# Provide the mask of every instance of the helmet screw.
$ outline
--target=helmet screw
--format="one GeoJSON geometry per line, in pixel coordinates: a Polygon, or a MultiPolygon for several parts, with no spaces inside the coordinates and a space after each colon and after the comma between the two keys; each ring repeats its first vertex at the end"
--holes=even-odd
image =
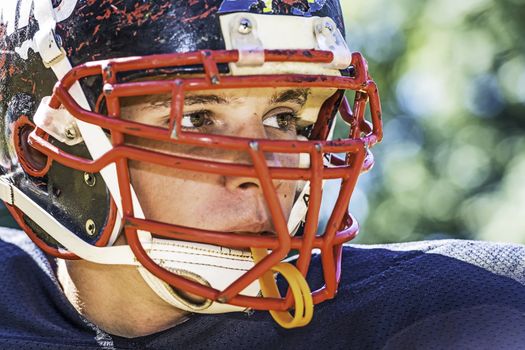
{"type": "Polygon", "coordinates": [[[219,297],[217,300],[217,302],[223,304],[227,303],[227,301],[228,301],[226,297],[219,297]]]}
{"type": "Polygon", "coordinates": [[[242,18],[239,23],[239,27],[238,29],[239,33],[243,34],[247,34],[251,33],[253,29],[253,25],[251,21],[247,18],[242,18]]]}
{"type": "Polygon", "coordinates": [[[84,182],[90,187],[94,187],[96,183],[96,177],[91,173],[85,172],[84,175],[84,182]]]}
{"type": "Polygon", "coordinates": [[[105,84],[103,87],[103,93],[106,95],[110,95],[113,91],[114,89],[112,85],[110,84],[105,84]]]}
{"type": "Polygon", "coordinates": [[[220,83],[220,80],[218,76],[216,75],[215,75],[211,77],[211,83],[214,85],[216,85],[220,83]]]}
{"type": "Polygon", "coordinates": [[[90,236],[94,236],[96,233],[96,226],[93,220],[92,219],[88,219],[85,224],[85,228],[88,235],[90,236]]]}
{"type": "Polygon", "coordinates": [[[106,65],[103,69],[105,76],[106,74],[106,79],[108,80],[112,79],[113,75],[112,69],[110,65],[106,65]]]}
{"type": "Polygon", "coordinates": [[[65,135],[68,139],[72,140],[76,138],[77,136],[77,134],[74,128],[67,128],[65,131],[65,135]]]}
{"type": "Polygon", "coordinates": [[[257,151],[259,150],[259,146],[258,142],[254,141],[251,141],[249,144],[249,146],[252,150],[257,151]]]}
{"type": "Polygon", "coordinates": [[[63,45],[63,41],[60,35],[54,34],[55,38],[55,41],[59,47],[62,47],[63,45]]]}
{"type": "Polygon", "coordinates": [[[319,34],[324,34],[322,33],[329,34],[325,32],[327,32],[332,33],[334,30],[332,23],[328,22],[323,22],[325,23],[320,23],[316,25],[316,29],[319,34]]]}

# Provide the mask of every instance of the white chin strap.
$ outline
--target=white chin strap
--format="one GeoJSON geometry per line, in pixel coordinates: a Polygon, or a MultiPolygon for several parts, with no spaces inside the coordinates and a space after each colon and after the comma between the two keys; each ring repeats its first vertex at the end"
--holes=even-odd
{"type": "MultiPolygon", "coordinates": [[[[98,263],[136,265],[145,282],[166,302],[180,309],[192,312],[209,313],[219,313],[243,311],[241,307],[209,301],[196,303],[184,297],[166,283],[155,276],[138,263],[129,246],[111,246],[117,238],[121,230],[120,224],[122,215],[121,198],[117,180],[115,164],[110,164],[100,172],[118,208],[116,224],[107,247],[95,247],[86,243],[62,225],[18,189],[3,179],[0,183],[0,192],[3,200],[19,208],[68,250],[87,260],[98,263]]],[[[222,247],[181,241],[156,239],[147,231],[138,231],[139,238],[148,255],[159,265],[167,270],[218,290],[223,290],[255,265],[251,253],[222,247]]],[[[75,118],[63,109],[54,110],[48,106],[48,99],[44,99],[38,109],[34,119],[36,125],[57,139],[70,144],[77,144],[83,141],[94,160],[113,149],[112,145],[100,126],[89,124],[75,118]],[[71,130],[78,131],[76,138],[72,140],[64,135],[71,135],[71,130]]],[[[35,1],[35,16],[40,28],[33,40],[32,46],[41,56],[46,66],[51,68],[60,81],[72,68],[71,64],[63,51],[56,42],[54,32],[56,23],[51,2],[47,0],[35,1]]],[[[87,111],[91,109],[78,81],[71,88],[69,92],[78,104],[87,111]]],[[[240,293],[247,296],[258,296],[260,288],[257,280],[240,293]]],[[[145,218],[142,209],[135,193],[132,188],[133,205],[136,218],[145,218]]]]}
{"type": "MultiPolygon", "coordinates": [[[[247,251],[234,250],[218,246],[169,240],[165,240],[153,238],[151,246],[148,252],[150,257],[158,264],[164,268],[176,274],[205,285],[214,287],[219,290],[223,290],[254,266],[254,262],[251,253],[247,251]]],[[[181,309],[193,312],[206,313],[223,313],[235,311],[244,311],[245,308],[214,302],[208,300],[201,302],[193,302],[188,298],[184,297],[165,282],[154,276],[143,267],[139,267],[139,272],[152,289],[166,302],[181,309]]],[[[251,296],[258,296],[260,289],[259,284],[257,280],[246,288],[241,294],[251,296]]]]}

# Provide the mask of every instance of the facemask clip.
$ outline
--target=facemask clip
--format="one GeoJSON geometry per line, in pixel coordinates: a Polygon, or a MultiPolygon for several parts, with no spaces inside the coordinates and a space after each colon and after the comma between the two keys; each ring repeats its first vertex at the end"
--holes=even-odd
{"type": "Polygon", "coordinates": [[[350,66],[352,59],[352,54],[345,40],[334,21],[328,17],[319,18],[314,22],[313,27],[318,46],[317,49],[324,51],[331,51],[334,55],[334,59],[327,67],[342,70],[347,68],[350,66]]]}
{"type": "Polygon", "coordinates": [[[239,50],[239,59],[236,64],[239,66],[262,66],[265,61],[264,47],[262,42],[258,35],[257,24],[255,17],[245,13],[239,15],[233,20],[231,21],[230,30],[230,35],[232,48],[239,50]]]}

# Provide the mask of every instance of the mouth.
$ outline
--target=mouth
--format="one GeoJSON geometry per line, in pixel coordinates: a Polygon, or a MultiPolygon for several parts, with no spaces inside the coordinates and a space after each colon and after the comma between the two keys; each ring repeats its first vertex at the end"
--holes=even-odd
{"type": "MultiPolygon", "coordinates": [[[[256,237],[269,237],[274,238],[278,236],[276,232],[270,231],[233,231],[232,234],[245,236],[256,237]]],[[[251,248],[252,247],[248,246],[247,247],[235,248],[237,249],[247,253],[251,254],[251,248]]]]}

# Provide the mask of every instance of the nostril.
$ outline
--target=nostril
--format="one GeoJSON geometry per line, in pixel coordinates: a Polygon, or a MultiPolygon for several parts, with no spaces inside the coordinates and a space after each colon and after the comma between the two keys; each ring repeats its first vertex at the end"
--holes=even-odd
{"type": "Polygon", "coordinates": [[[13,141],[18,158],[25,171],[32,176],[38,177],[42,177],[46,175],[51,165],[51,160],[47,156],[33,148],[29,143],[29,136],[35,128],[35,125],[25,116],[21,116],[15,123],[13,133],[13,141]]]}
{"type": "Polygon", "coordinates": [[[247,177],[239,177],[228,176],[224,177],[224,181],[225,179],[224,185],[227,189],[231,191],[244,192],[248,193],[249,192],[257,192],[260,190],[261,186],[257,178],[247,177]]]}
{"type": "Polygon", "coordinates": [[[244,182],[237,186],[241,189],[246,190],[252,188],[259,188],[259,185],[257,183],[253,182],[244,182]]]}

